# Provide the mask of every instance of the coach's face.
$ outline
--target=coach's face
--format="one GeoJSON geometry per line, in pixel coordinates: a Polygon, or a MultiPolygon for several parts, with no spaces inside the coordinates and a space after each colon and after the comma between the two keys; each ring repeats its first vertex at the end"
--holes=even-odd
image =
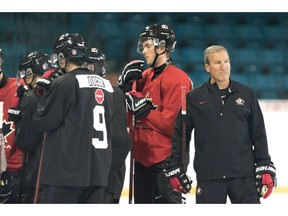
{"type": "Polygon", "coordinates": [[[224,50],[219,50],[219,51],[209,54],[209,58],[210,62],[209,64],[205,64],[205,67],[206,71],[210,73],[211,79],[211,83],[212,83],[216,82],[220,88],[220,86],[226,88],[227,88],[229,84],[229,80],[231,67],[228,53],[224,50]]]}

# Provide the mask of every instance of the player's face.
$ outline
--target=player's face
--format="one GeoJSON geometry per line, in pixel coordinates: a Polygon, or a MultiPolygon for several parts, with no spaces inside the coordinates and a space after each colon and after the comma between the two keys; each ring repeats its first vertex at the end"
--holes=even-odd
{"type": "Polygon", "coordinates": [[[59,53],[57,56],[58,64],[61,69],[64,69],[66,65],[66,61],[63,53],[59,53]]]}
{"type": "Polygon", "coordinates": [[[150,39],[145,41],[144,41],[142,45],[143,46],[143,50],[142,53],[144,56],[146,60],[146,63],[151,66],[152,65],[156,55],[154,49],[154,44],[152,39],[150,39]]]}
{"type": "Polygon", "coordinates": [[[34,75],[32,70],[33,69],[29,68],[25,71],[25,75],[24,80],[27,85],[32,84],[33,79],[33,75],[34,75]]]}
{"type": "Polygon", "coordinates": [[[206,71],[210,73],[211,79],[212,84],[213,82],[222,83],[221,85],[227,85],[228,88],[230,73],[231,67],[228,53],[224,50],[221,50],[210,54],[209,57],[210,62],[209,64],[205,64],[205,67],[206,71]]]}
{"type": "Polygon", "coordinates": [[[94,72],[95,67],[94,64],[88,64],[87,67],[90,72],[94,72]]]}

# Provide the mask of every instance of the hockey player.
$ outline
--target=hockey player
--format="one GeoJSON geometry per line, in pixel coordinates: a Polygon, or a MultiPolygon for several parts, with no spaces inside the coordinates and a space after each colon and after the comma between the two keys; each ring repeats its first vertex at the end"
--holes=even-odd
{"type": "Polygon", "coordinates": [[[137,51],[145,57],[147,63],[150,67],[142,73],[142,67],[145,61],[137,60],[133,61],[126,65],[122,73],[119,78],[119,86],[126,94],[127,98],[127,102],[136,120],[134,128],[133,155],[135,162],[134,195],[135,203],[181,203],[182,194],[172,188],[167,178],[163,175],[163,171],[168,169],[166,159],[171,153],[171,149],[173,126],[178,112],[181,106],[181,86],[186,86],[189,92],[192,88],[192,83],[187,74],[180,69],[174,66],[170,55],[174,51],[176,40],[174,31],[168,26],[164,24],[154,24],[145,28],[140,34],[137,51]],[[133,80],[137,80],[137,92],[132,92],[131,88],[133,80]]]}
{"type": "Polygon", "coordinates": [[[111,164],[112,156],[111,146],[112,128],[113,106],[113,89],[109,81],[99,76],[92,74],[83,64],[86,60],[86,51],[85,41],[79,33],[65,33],[56,40],[53,47],[53,52],[57,55],[58,63],[64,74],[53,81],[47,94],[43,96],[39,101],[39,107],[34,118],[39,129],[47,134],[43,149],[43,157],[41,169],[40,184],[43,184],[43,190],[39,197],[39,203],[103,203],[105,188],[108,184],[108,176],[111,164]]]}
{"type": "MultiPolygon", "coordinates": [[[[236,81],[230,79],[230,72],[231,68],[229,56],[227,49],[223,46],[215,45],[207,48],[204,52],[205,69],[210,75],[209,80],[197,88],[188,93],[187,98],[187,113],[186,117],[187,139],[187,151],[189,151],[189,145],[191,138],[191,133],[194,129],[195,152],[194,165],[197,179],[196,198],[196,203],[226,203],[229,196],[231,203],[260,203],[259,197],[267,198],[271,193],[276,184],[276,170],[272,162],[269,154],[265,127],[261,109],[253,91],[248,87],[236,81]]],[[[175,166],[179,165],[181,160],[181,149],[178,147],[181,142],[181,114],[179,113],[175,126],[171,162],[175,166]]]]}
{"type": "Polygon", "coordinates": [[[6,171],[1,174],[0,183],[0,203],[4,202],[7,203],[18,203],[18,195],[22,164],[22,158],[23,152],[14,144],[15,138],[15,126],[14,122],[8,119],[8,114],[7,112],[11,104],[14,95],[18,87],[16,78],[8,77],[3,71],[3,53],[0,48],[0,101],[4,101],[3,116],[3,131],[5,151],[7,163],[7,167],[6,171]]]}
{"type": "MultiPolygon", "coordinates": [[[[131,147],[131,140],[128,133],[127,128],[126,107],[125,96],[121,89],[113,85],[114,93],[114,109],[113,122],[112,145],[112,162],[111,169],[109,175],[108,185],[105,190],[105,194],[104,203],[119,203],[124,184],[126,168],[125,164],[125,160],[128,154],[131,147]]],[[[90,71],[102,77],[106,78],[106,57],[104,53],[99,49],[93,47],[88,50],[87,66],[90,71]]]]}
{"type": "MultiPolygon", "coordinates": [[[[44,89],[49,90],[49,82],[61,75],[56,68],[52,68],[50,56],[49,55],[39,51],[35,51],[28,54],[21,62],[19,66],[19,77],[24,80],[25,85],[29,87],[30,90],[22,97],[17,106],[15,106],[16,104],[8,110],[8,113],[12,119],[17,122],[16,127],[16,145],[24,152],[23,165],[23,173],[21,181],[21,187],[19,191],[19,202],[24,203],[33,203],[40,158],[41,147],[43,140],[43,134],[35,125],[33,118],[37,109],[38,95],[43,92],[44,89]]],[[[17,100],[17,98],[13,97],[17,100]]]]}

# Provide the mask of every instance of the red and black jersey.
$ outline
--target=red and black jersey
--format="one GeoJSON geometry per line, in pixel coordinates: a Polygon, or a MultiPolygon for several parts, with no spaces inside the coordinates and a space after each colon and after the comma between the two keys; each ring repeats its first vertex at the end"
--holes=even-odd
{"type": "Polygon", "coordinates": [[[46,140],[44,144],[43,158],[41,174],[41,184],[60,186],[107,186],[112,157],[111,141],[112,137],[113,99],[113,89],[109,81],[88,71],[88,69],[78,68],[55,79],[52,83],[47,95],[39,99],[39,108],[34,117],[36,124],[40,130],[47,133],[46,140]]]}
{"type": "Polygon", "coordinates": [[[14,78],[8,77],[3,74],[3,78],[4,80],[0,88],[0,101],[4,101],[3,114],[3,133],[5,145],[5,149],[7,164],[7,170],[11,172],[15,172],[22,168],[22,157],[23,153],[20,149],[16,147],[15,143],[15,125],[13,121],[9,121],[8,118],[8,114],[7,112],[11,105],[12,101],[12,99],[14,96],[18,87],[17,85],[16,78],[14,78]]]}
{"type": "Polygon", "coordinates": [[[157,110],[151,110],[149,114],[146,117],[139,120],[135,123],[134,132],[134,138],[133,147],[135,160],[147,167],[164,160],[171,154],[171,149],[173,130],[174,123],[181,106],[181,86],[187,86],[187,91],[192,90],[192,82],[185,72],[171,64],[170,64],[155,78],[153,78],[154,74],[154,69],[150,68],[143,72],[146,76],[138,83],[137,92],[141,87],[141,91],[144,96],[152,99],[152,103],[157,106],[157,110]]]}

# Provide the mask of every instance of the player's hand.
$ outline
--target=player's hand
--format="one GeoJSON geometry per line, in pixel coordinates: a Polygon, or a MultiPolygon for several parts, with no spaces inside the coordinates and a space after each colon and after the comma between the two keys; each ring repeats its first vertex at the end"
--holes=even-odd
{"type": "Polygon", "coordinates": [[[35,85],[34,91],[37,96],[45,94],[50,88],[52,81],[58,77],[62,75],[62,73],[57,69],[54,68],[50,70],[43,74],[42,78],[37,81],[35,85]]]}
{"type": "Polygon", "coordinates": [[[149,114],[151,109],[156,109],[156,105],[155,107],[152,103],[152,99],[151,99],[144,97],[142,93],[140,92],[134,92],[130,91],[125,93],[126,99],[126,103],[128,107],[129,110],[132,111],[135,116],[136,120],[139,119],[140,119],[148,115],[149,114]]]}
{"type": "Polygon", "coordinates": [[[166,177],[168,178],[171,185],[173,189],[181,193],[187,194],[185,193],[187,193],[191,190],[193,181],[192,181],[190,177],[186,175],[186,174],[180,166],[169,169],[170,170],[165,171],[165,173],[166,177]]]}
{"type": "Polygon", "coordinates": [[[20,111],[19,103],[21,98],[22,98],[27,94],[28,90],[27,88],[20,83],[16,91],[16,92],[13,97],[11,103],[11,107],[10,107],[7,112],[9,121],[14,121],[16,123],[21,120],[22,114],[20,111]]]}
{"type": "Polygon", "coordinates": [[[8,114],[8,120],[13,121],[15,123],[19,122],[21,120],[22,114],[19,108],[20,107],[10,107],[7,112],[8,114]]]}
{"type": "Polygon", "coordinates": [[[255,172],[256,176],[256,186],[259,196],[259,197],[263,197],[265,199],[271,194],[275,186],[276,187],[277,186],[276,169],[273,164],[268,164],[270,165],[257,165],[256,168],[255,172]]]}
{"type": "Polygon", "coordinates": [[[144,61],[142,60],[134,60],[130,62],[129,62],[124,68],[121,75],[119,76],[118,83],[119,88],[122,89],[123,92],[127,92],[127,91],[131,90],[133,80],[139,80],[143,77],[142,76],[144,61]]]}

